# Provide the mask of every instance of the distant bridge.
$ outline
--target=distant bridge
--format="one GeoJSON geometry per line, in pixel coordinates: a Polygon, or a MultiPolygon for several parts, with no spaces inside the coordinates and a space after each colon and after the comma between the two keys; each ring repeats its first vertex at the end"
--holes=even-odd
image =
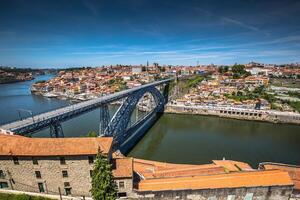
{"type": "MultiPolygon", "coordinates": [[[[112,136],[117,139],[123,138],[122,134],[126,134],[131,115],[135,109],[138,102],[143,96],[144,94],[149,93],[153,96],[156,106],[153,111],[148,114],[149,117],[152,113],[162,112],[168,99],[168,83],[174,79],[171,78],[147,84],[134,88],[122,91],[95,99],[75,104],[51,111],[30,117],[1,126],[0,129],[8,130],[20,135],[24,135],[36,132],[43,129],[50,127],[50,137],[64,137],[61,123],[70,119],[91,111],[100,108],[100,112],[99,135],[104,136],[112,136]],[[110,119],[107,105],[112,102],[116,101],[121,99],[125,99],[122,104],[112,118],[110,119]],[[164,88],[161,92],[157,87],[164,88]]],[[[145,120],[146,116],[141,121],[145,120]]]]}

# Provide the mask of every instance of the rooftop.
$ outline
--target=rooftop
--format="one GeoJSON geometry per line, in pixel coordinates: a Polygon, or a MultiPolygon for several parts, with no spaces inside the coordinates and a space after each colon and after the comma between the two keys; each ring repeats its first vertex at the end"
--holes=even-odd
{"type": "Polygon", "coordinates": [[[103,154],[108,154],[112,146],[113,141],[112,137],[101,137],[71,138],[29,138],[20,136],[10,135],[0,135],[0,155],[3,156],[61,156],[84,155],[93,155],[98,153],[99,147],[103,154]]]}
{"type": "Polygon", "coordinates": [[[118,158],[113,160],[113,176],[116,178],[129,178],[133,176],[133,159],[131,158],[118,158]]]}
{"type": "Polygon", "coordinates": [[[300,166],[290,165],[283,164],[279,163],[265,163],[267,164],[262,163],[261,166],[263,166],[263,168],[267,170],[272,169],[279,169],[288,172],[291,178],[294,183],[294,187],[296,190],[300,190],[300,166]]]}
{"type": "Polygon", "coordinates": [[[277,186],[292,186],[293,183],[289,176],[287,172],[279,170],[268,170],[264,171],[240,172],[231,173],[227,174],[222,174],[199,176],[180,177],[172,178],[168,178],[148,179],[140,181],[137,188],[141,191],[154,191],[173,190],[196,189],[208,189],[229,188],[252,187],[277,186]]]}

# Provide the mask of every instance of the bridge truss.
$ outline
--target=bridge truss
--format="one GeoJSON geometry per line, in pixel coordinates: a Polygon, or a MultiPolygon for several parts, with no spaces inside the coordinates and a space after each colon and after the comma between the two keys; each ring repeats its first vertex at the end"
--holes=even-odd
{"type": "Polygon", "coordinates": [[[159,81],[124,91],[118,92],[114,94],[83,102],[34,116],[25,119],[1,126],[0,129],[8,130],[16,133],[17,134],[24,135],[31,134],[40,130],[50,127],[50,137],[64,137],[63,131],[61,123],[85,113],[100,108],[99,136],[112,136],[116,141],[120,141],[126,133],[126,130],[130,121],[131,115],[136,108],[137,104],[144,94],[149,93],[153,96],[156,106],[152,112],[162,112],[168,99],[168,90],[169,82],[174,79],[167,79],[165,80],[159,81]],[[110,120],[108,104],[115,101],[119,100],[121,99],[125,99],[122,104],[110,120]],[[162,92],[156,88],[161,87],[162,92]]]}

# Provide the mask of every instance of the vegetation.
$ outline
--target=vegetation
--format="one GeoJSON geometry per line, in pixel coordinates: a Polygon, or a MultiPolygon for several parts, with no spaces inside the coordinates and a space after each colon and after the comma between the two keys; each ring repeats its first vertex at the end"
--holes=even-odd
{"type": "Polygon", "coordinates": [[[229,68],[228,66],[222,66],[218,68],[218,72],[222,74],[228,72],[229,68]]]}
{"type": "Polygon", "coordinates": [[[96,158],[93,171],[92,178],[92,187],[91,191],[93,199],[96,200],[112,200],[116,199],[116,186],[114,181],[113,178],[111,166],[108,161],[106,157],[102,155],[103,154],[99,151],[96,158]]]}
{"type": "Polygon", "coordinates": [[[98,136],[96,132],[94,131],[89,131],[87,135],[85,136],[88,137],[97,137],[98,136]]]}
{"type": "Polygon", "coordinates": [[[267,100],[271,104],[275,102],[276,100],[274,96],[275,95],[270,94],[266,92],[266,88],[263,86],[262,86],[255,88],[252,92],[247,90],[243,93],[239,91],[236,93],[235,93],[224,95],[228,98],[233,99],[237,101],[252,100],[262,98],[267,100]]]}
{"type": "Polygon", "coordinates": [[[288,95],[292,97],[300,98],[300,93],[298,92],[294,92],[290,91],[289,93],[288,91],[288,95]]]}
{"type": "Polygon", "coordinates": [[[233,73],[233,78],[237,78],[246,77],[252,74],[250,74],[250,73],[245,70],[245,66],[244,65],[236,64],[234,66],[233,65],[231,70],[233,73]]]}
{"type": "Polygon", "coordinates": [[[204,76],[197,75],[193,75],[193,76],[182,78],[177,81],[178,82],[174,81],[170,82],[169,87],[169,96],[171,99],[175,99],[180,98],[185,94],[189,92],[190,89],[197,86],[200,82],[204,80],[204,76]]]}
{"type": "Polygon", "coordinates": [[[10,73],[19,74],[27,73],[36,72],[40,72],[43,70],[39,69],[26,68],[22,68],[10,67],[0,66],[0,70],[10,73]]]}
{"type": "Polygon", "coordinates": [[[289,106],[290,106],[295,110],[298,112],[300,112],[300,102],[298,101],[296,102],[290,101],[288,102],[289,106]]]}
{"type": "Polygon", "coordinates": [[[205,79],[203,78],[205,77],[197,75],[195,78],[190,79],[186,81],[185,87],[187,88],[191,88],[195,87],[201,82],[205,79]]]}
{"type": "Polygon", "coordinates": [[[0,193],[0,199],[3,200],[53,200],[53,199],[42,197],[35,196],[31,196],[24,194],[16,195],[18,194],[12,194],[0,193]]]}

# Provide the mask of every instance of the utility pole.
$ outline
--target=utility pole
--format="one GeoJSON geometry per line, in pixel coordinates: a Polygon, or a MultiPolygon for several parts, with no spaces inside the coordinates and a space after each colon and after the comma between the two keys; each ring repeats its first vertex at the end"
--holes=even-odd
{"type": "Polygon", "coordinates": [[[59,186],[58,188],[60,199],[60,200],[64,200],[62,198],[61,190],[59,186]]]}

